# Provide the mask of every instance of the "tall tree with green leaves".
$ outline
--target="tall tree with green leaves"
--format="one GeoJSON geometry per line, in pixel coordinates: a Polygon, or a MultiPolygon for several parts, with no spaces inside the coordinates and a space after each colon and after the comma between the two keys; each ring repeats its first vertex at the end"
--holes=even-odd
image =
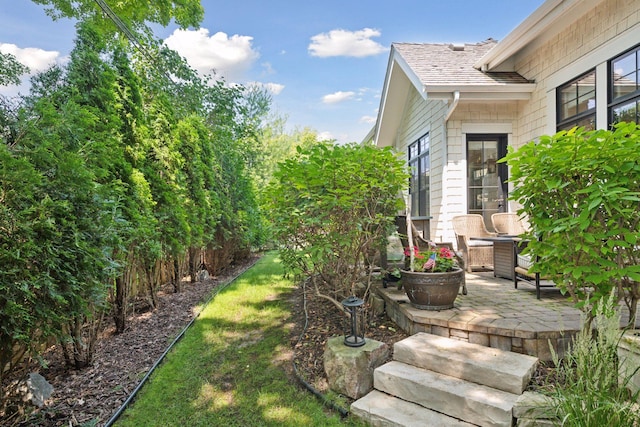
{"type": "MultiPolygon", "coordinates": [[[[79,227],[90,231],[92,227],[104,228],[99,239],[87,232],[87,245],[91,245],[112,263],[113,268],[108,272],[96,277],[96,283],[92,286],[78,289],[75,296],[82,299],[85,305],[85,313],[77,313],[68,320],[64,330],[67,334],[61,342],[68,363],[79,369],[91,363],[95,340],[106,305],[106,296],[119,266],[114,263],[112,258],[117,248],[122,246],[125,224],[120,203],[126,191],[121,176],[127,167],[123,149],[118,134],[121,124],[116,108],[115,96],[116,74],[103,57],[106,53],[106,44],[100,34],[90,24],[82,24],[78,27],[76,43],[71,55],[65,78],[66,101],[60,108],[59,132],[66,152],[79,158],[87,172],[87,187],[77,189],[77,193],[92,192],[96,206],[88,205],[89,211],[76,211],[75,223],[79,227]]],[[[90,200],[78,200],[77,204],[88,204],[90,200]]]]}
{"type": "MultiPolygon", "coordinates": [[[[122,21],[134,28],[143,28],[146,22],[167,26],[173,20],[182,28],[197,27],[204,17],[204,10],[199,0],[156,0],[151,2],[144,0],[129,0],[125,2],[107,1],[108,6],[122,21]]],[[[95,20],[105,22],[105,12],[104,1],[88,0],[31,0],[37,4],[44,5],[46,13],[55,19],[66,18],[73,18],[83,21],[98,18],[95,20]]]]}
{"type": "Polygon", "coordinates": [[[121,274],[115,279],[115,286],[112,293],[112,310],[117,332],[124,332],[134,285],[145,285],[145,275],[137,274],[145,269],[145,265],[155,265],[162,256],[157,218],[153,214],[155,202],[148,181],[140,169],[144,153],[140,152],[141,141],[140,132],[145,122],[139,79],[132,70],[130,58],[125,45],[115,46],[112,56],[112,64],[116,73],[115,98],[115,108],[120,119],[118,133],[123,157],[120,162],[114,164],[114,174],[123,184],[122,205],[122,213],[126,226],[122,228],[121,245],[115,249],[114,257],[122,266],[121,274]]]}
{"type": "Polygon", "coordinates": [[[5,86],[11,84],[20,84],[20,76],[28,72],[29,68],[20,63],[14,55],[0,52],[0,86],[5,86]]]}

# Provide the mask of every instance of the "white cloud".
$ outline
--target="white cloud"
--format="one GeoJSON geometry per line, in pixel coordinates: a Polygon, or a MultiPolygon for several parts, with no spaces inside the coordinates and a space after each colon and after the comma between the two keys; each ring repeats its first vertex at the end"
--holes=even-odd
{"type": "Polygon", "coordinates": [[[60,53],[57,51],[47,51],[37,48],[20,48],[14,44],[0,43],[0,52],[7,54],[11,54],[15,56],[19,62],[28,67],[29,67],[31,74],[43,71],[47,69],[51,66],[60,61],[60,53]]]}
{"type": "Polygon", "coordinates": [[[374,116],[370,116],[364,115],[366,116],[362,116],[359,120],[360,123],[364,123],[373,124],[376,122],[377,118],[374,116]]]}
{"type": "Polygon", "coordinates": [[[355,96],[355,92],[351,91],[343,92],[344,91],[339,91],[334,93],[323,96],[322,102],[326,104],[333,104],[345,101],[350,99],[355,96]]]}
{"type": "Polygon", "coordinates": [[[47,69],[56,64],[62,64],[68,61],[68,56],[61,57],[59,51],[48,51],[37,48],[21,48],[14,44],[0,43],[0,52],[14,55],[18,61],[29,68],[29,73],[22,76],[20,85],[14,85],[0,86],[0,94],[7,96],[15,96],[21,93],[25,93],[29,91],[30,85],[29,78],[34,75],[47,69]]]}
{"type": "Polygon", "coordinates": [[[323,131],[325,132],[319,132],[317,135],[317,140],[320,141],[329,141],[337,139],[332,135],[332,133],[328,131],[323,131]]]}
{"type": "Polygon", "coordinates": [[[275,95],[279,95],[284,89],[285,87],[286,86],[278,83],[268,82],[270,83],[256,82],[252,82],[247,85],[249,85],[261,87],[267,90],[270,94],[275,95]]]}
{"type": "Polygon", "coordinates": [[[275,70],[273,68],[271,63],[269,62],[265,62],[261,64],[263,70],[263,74],[268,75],[275,74],[275,70]]]}
{"type": "Polygon", "coordinates": [[[311,43],[308,48],[308,50],[312,56],[324,57],[339,56],[363,57],[375,55],[385,52],[386,48],[380,44],[370,39],[381,35],[379,30],[364,28],[363,30],[355,31],[350,31],[339,29],[333,30],[328,33],[322,33],[311,37],[311,43]]]}
{"type": "Polygon", "coordinates": [[[198,30],[176,30],[164,41],[167,46],[186,58],[189,64],[201,74],[210,74],[214,71],[223,76],[231,82],[238,82],[243,80],[247,72],[260,55],[252,46],[253,37],[236,35],[230,37],[225,33],[219,32],[209,37],[209,30],[202,28],[198,30]]]}

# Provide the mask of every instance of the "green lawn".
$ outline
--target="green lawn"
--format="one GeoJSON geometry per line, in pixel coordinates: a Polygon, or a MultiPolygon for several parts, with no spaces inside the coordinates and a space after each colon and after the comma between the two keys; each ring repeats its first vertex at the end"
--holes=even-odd
{"type": "Polygon", "coordinates": [[[343,420],[337,413],[327,410],[316,397],[299,386],[297,382],[286,374],[285,369],[290,364],[289,325],[290,320],[289,295],[296,285],[282,276],[282,267],[275,254],[268,254],[214,298],[204,309],[201,315],[152,376],[133,403],[118,420],[117,426],[275,426],[324,426],[361,425],[349,418],[343,420]]]}

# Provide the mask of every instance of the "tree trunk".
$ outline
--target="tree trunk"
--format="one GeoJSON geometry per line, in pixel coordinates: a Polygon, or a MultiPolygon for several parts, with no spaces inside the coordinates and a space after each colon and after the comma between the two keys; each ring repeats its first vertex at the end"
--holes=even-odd
{"type": "Polygon", "coordinates": [[[197,274],[200,268],[201,264],[201,255],[200,257],[201,252],[200,248],[195,247],[191,247],[188,253],[189,259],[188,261],[190,280],[191,283],[195,283],[198,279],[197,274]]]}
{"type": "Polygon", "coordinates": [[[173,262],[174,271],[173,284],[174,288],[174,292],[177,293],[181,292],[182,288],[181,287],[181,271],[179,259],[176,257],[174,257],[173,262]]]}
{"type": "Polygon", "coordinates": [[[128,284],[125,278],[126,272],[121,277],[116,278],[115,285],[114,318],[115,325],[117,334],[124,332],[126,326],[128,291],[128,284]]]}

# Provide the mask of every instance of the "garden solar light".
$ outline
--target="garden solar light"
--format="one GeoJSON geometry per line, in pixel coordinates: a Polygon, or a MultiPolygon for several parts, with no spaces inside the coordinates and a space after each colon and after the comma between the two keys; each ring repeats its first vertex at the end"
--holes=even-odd
{"type": "Polygon", "coordinates": [[[359,347],[365,344],[364,334],[362,325],[358,326],[357,318],[361,310],[359,309],[364,304],[363,300],[354,296],[351,296],[342,301],[342,305],[350,312],[350,335],[345,336],[344,343],[346,346],[353,347],[359,347]]]}

